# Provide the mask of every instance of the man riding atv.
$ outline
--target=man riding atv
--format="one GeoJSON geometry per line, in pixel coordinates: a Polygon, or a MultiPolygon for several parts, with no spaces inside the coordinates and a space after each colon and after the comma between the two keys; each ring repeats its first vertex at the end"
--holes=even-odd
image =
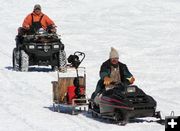
{"type": "Polygon", "coordinates": [[[111,46],[111,50],[109,55],[109,59],[102,64],[100,71],[100,80],[98,82],[95,92],[93,93],[91,98],[94,99],[95,97],[99,97],[99,96],[106,88],[110,88],[114,87],[114,86],[117,82],[121,82],[127,85],[132,84],[135,80],[135,79],[131,73],[129,71],[126,65],[120,62],[119,61],[119,55],[116,49],[112,47],[111,46]]]}
{"type": "Polygon", "coordinates": [[[13,66],[14,70],[21,71],[28,71],[28,66],[39,65],[44,65],[46,66],[51,65],[53,70],[55,69],[59,69],[60,71],[65,72],[66,70],[66,55],[64,49],[64,44],[62,44],[61,40],[57,34],[56,33],[56,27],[54,22],[46,15],[41,12],[41,6],[37,3],[34,7],[33,12],[28,15],[27,16],[24,20],[22,27],[18,27],[18,34],[16,37],[16,48],[14,48],[13,53],[13,66]]]}
{"type": "Polygon", "coordinates": [[[38,4],[37,3],[34,7],[34,8],[33,12],[28,15],[27,16],[24,20],[23,25],[22,25],[25,30],[27,30],[27,32],[32,33],[34,33],[41,28],[44,28],[42,29],[47,30],[54,33],[56,32],[55,26],[56,27],[54,22],[46,15],[41,12],[41,6],[38,4]]]}

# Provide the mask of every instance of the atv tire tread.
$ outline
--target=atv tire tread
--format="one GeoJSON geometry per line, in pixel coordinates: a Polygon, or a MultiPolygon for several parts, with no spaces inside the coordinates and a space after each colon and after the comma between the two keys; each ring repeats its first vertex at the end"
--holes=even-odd
{"type": "Polygon", "coordinates": [[[13,51],[13,68],[15,71],[19,71],[20,67],[20,63],[19,65],[20,59],[20,52],[16,49],[18,48],[14,48],[13,51]]]}
{"type": "Polygon", "coordinates": [[[25,51],[23,50],[21,50],[20,53],[20,71],[25,72],[29,71],[28,70],[29,64],[29,57],[25,51]]]}
{"type": "Polygon", "coordinates": [[[60,72],[67,72],[67,63],[66,54],[64,50],[60,50],[59,53],[59,66],[60,72]]]}

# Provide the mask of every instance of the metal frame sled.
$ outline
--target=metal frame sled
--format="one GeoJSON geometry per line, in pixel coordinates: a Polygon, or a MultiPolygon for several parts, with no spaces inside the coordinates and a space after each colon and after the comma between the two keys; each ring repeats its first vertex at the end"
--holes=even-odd
{"type": "Polygon", "coordinates": [[[72,115],[78,114],[80,112],[84,110],[86,111],[88,106],[88,100],[86,96],[86,76],[85,67],[78,67],[84,58],[85,56],[85,54],[81,52],[75,52],[74,55],[70,55],[72,56],[77,56],[77,54],[84,55],[81,61],[74,61],[74,58],[76,57],[69,59],[68,57],[68,62],[70,63],[74,66],[72,67],[67,67],[67,71],[66,73],[62,73],[58,71],[58,80],[56,81],[52,81],[53,93],[53,110],[55,111],[62,112],[61,107],[68,108],[70,109],[72,115]],[[72,63],[71,63],[71,59],[74,62],[72,63]],[[74,63],[76,64],[73,64],[74,63]]]}

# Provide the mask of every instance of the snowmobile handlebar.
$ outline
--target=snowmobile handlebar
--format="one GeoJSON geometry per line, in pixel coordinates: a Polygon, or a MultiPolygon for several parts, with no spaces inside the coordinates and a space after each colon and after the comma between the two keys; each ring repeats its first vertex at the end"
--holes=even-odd
{"type": "Polygon", "coordinates": [[[121,85],[125,86],[127,84],[120,82],[122,81],[118,81],[116,82],[113,81],[109,83],[115,86],[121,85]]]}
{"type": "Polygon", "coordinates": [[[136,92],[136,86],[134,85],[127,85],[127,84],[120,81],[116,82],[113,82],[109,83],[115,86],[105,86],[106,91],[107,90],[117,88],[118,89],[122,89],[120,90],[125,93],[128,92],[126,93],[131,92],[136,92]]]}

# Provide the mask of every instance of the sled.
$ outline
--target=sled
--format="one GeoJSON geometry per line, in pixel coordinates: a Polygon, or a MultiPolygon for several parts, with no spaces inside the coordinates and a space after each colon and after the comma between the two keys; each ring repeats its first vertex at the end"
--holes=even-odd
{"type": "Polygon", "coordinates": [[[82,60],[80,60],[78,66],[68,67],[67,66],[67,71],[66,73],[58,72],[57,71],[58,79],[57,81],[52,81],[53,95],[53,111],[63,112],[62,111],[61,109],[69,108],[65,110],[68,111],[70,108],[70,113],[73,115],[80,113],[78,112],[86,111],[88,106],[88,101],[86,93],[86,76],[85,67],[78,67],[82,60]],[[79,93],[78,96],[76,92],[79,87],[79,93]]]}

